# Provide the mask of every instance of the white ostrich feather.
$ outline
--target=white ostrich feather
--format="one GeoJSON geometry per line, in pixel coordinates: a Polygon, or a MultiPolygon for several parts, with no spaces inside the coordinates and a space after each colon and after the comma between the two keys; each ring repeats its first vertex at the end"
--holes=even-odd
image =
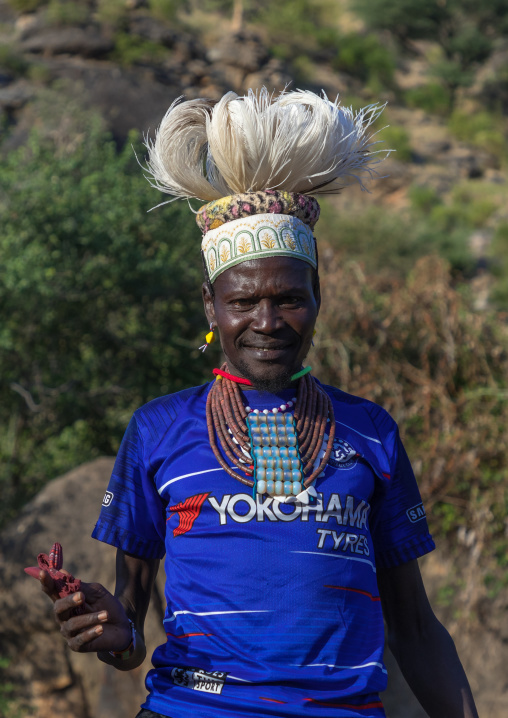
{"type": "Polygon", "coordinates": [[[175,197],[192,198],[209,201],[231,194],[270,189],[313,194],[337,193],[346,185],[356,182],[364,189],[363,178],[376,173],[374,168],[389,151],[372,149],[378,144],[369,128],[382,112],[384,105],[370,105],[355,113],[351,108],[341,106],[338,99],[331,103],[324,93],[320,96],[308,91],[283,92],[274,97],[264,87],[258,94],[250,90],[243,98],[230,91],[218,102],[202,99],[173,103],[161,122],[153,142],[147,141],[148,157],[147,170],[152,186],[175,197]]]}

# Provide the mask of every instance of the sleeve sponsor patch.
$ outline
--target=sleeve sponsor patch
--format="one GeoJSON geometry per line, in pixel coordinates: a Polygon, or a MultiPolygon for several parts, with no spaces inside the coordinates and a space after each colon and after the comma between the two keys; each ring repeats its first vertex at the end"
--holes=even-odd
{"type": "Polygon", "coordinates": [[[174,667],[171,672],[171,676],[175,685],[193,690],[216,694],[221,694],[228,673],[219,671],[207,672],[199,668],[174,667]]]}
{"type": "Polygon", "coordinates": [[[106,491],[102,502],[102,506],[108,507],[112,502],[114,495],[111,491],[106,491]]]}
{"type": "Polygon", "coordinates": [[[425,507],[424,509],[423,503],[421,503],[407,510],[406,514],[408,518],[411,523],[415,523],[420,520],[426,517],[425,507]]]}

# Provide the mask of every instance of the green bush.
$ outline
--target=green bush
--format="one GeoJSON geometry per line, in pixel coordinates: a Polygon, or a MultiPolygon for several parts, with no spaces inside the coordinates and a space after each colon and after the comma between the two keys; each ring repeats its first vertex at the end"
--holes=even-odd
{"type": "Polygon", "coordinates": [[[131,66],[140,63],[147,62],[151,64],[159,61],[168,55],[168,50],[163,46],[157,43],[134,36],[128,33],[120,32],[115,35],[115,45],[114,49],[110,55],[111,59],[124,66],[131,66]]]}
{"type": "Polygon", "coordinates": [[[176,19],[178,11],[182,5],[182,0],[149,0],[148,4],[151,14],[155,17],[163,21],[173,21],[176,19]]]}
{"type": "Polygon", "coordinates": [[[431,114],[447,115],[451,108],[451,97],[448,89],[444,85],[431,82],[425,85],[407,90],[404,94],[404,100],[409,107],[415,108],[419,108],[431,114]]]}
{"type": "Polygon", "coordinates": [[[0,44],[0,67],[12,73],[17,76],[22,76],[26,74],[29,67],[29,64],[22,55],[15,50],[11,44],[0,44]]]}
{"type": "Polygon", "coordinates": [[[9,154],[0,171],[0,310],[3,320],[0,330],[0,524],[49,479],[98,454],[114,454],[131,412],[146,400],[196,383],[205,378],[214,353],[202,359],[197,350],[205,325],[200,298],[201,270],[199,255],[199,235],[186,203],[177,202],[147,214],[147,210],[161,200],[143,177],[130,145],[117,155],[114,143],[92,129],[66,148],[33,135],[27,146],[9,154]]]}
{"type": "Polygon", "coordinates": [[[434,188],[427,185],[418,185],[414,184],[409,189],[408,194],[412,207],[418,211],[427,214],[437,205],[441,204],[442,201],[434,188]]]}
{"type": "Polygon", "coordinates": [[[50,0],[46,13],[46,19],[49,25],[59,26],[74,25],[80,25],[88,20],[90,13],[89,8],[86,3],[80,2],[73,2],[69,0],[50,0]]]}
{"type": "Polygon", "coordinates": [[[8,0],[9,5],[15,10],[21,13],[27,13],[32,12],[36,10],[46,4],[47,4],[48,0],[8,0]]]}
{"type": "Polygon", "coordinates": [[[376,84],[382,87],[390,87],[393,83],[393,77],[395,69],[395,60],[392,52],[373,34],[362,35],[355,33],[351,33],[340,38],[338,44],[338,51],[332,66],[339,71],[344,71],[356,77],[366,84],[376,84]]]}
{"type": "Polygon", "coordinates": [[[127,4],[125,0],[97,0],[96,7],[95,17],[97,21],[106,25],[116,28],[123,26],[127,16],[127,4]]]}
{"type": "Polygon", "coordinates": [[[469,247],[470,226],[464,218],[464,213],[460,208],[447,206],[438,201],[429,201],[429,208],[425,210],[423,202],[419,208],[415,205],[408,213],[396,213],[387,209],[373,206],[361,213],[349,213],[342,215],[338,225],[336,212],[324,201],[321,205],[322,212],[319,226],[319,238],[325,240],[337,250],[342,251],[352,260],[360,261],[367,272],[377,272],[385,275],[405,277],[417,260],[430,253],[437,253],[449,261],[454,274],[471,275],[476,264],[469,247]]]}
{"type": "Polygon", "coordinates": [[[407,131],[404,128],[396,126],[387,126],[379,133],[379,138],[384,142],[386,147],[395,151],[393,158],[402,162],[410,162],[412,158],[412,152],[409,135],[407,131]]]}
{"type": "Polygon", "coordinates": [[[267,33],[267,38],[271,53],[280,59],[289,60],[306,55],[312,59],[320,50],[333,51],[338,42],[338,33],[334,26],[334,21],[338,12],[337,5],[329,0],[286,0],[279,2],[261,2],[246,13],[252,22],[261,26],[267,33]]]}
{"type": "Polygon", "coordinates": [[[505,159],[508,153],[508,145],[506,132],[504,128],[504,119],[488,112],[481,112],[467,113],[463,111],[456,110],[451,115],[449,121],[449,127],[451,131],[458,139],[476,146],[489,152],[500,159],[505,159]]]}

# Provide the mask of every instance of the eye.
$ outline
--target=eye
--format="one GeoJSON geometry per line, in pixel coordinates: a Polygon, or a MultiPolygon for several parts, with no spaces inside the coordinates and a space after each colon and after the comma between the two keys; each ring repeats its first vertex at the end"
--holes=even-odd
{"type": "Polygon", "coordinates": [[[293,307],[298,306],[302,301],[302,297],[290,295],[280,298],[279,302],[279,306],[284,307],[293,307]]]}
{"type": "Polygon", "coordinates": [[[234,299],[230,302],[234,309],[245,310],[250,308],[255,305],[255,301],[253,298],[245,297],[238,297],[234,299]]]}

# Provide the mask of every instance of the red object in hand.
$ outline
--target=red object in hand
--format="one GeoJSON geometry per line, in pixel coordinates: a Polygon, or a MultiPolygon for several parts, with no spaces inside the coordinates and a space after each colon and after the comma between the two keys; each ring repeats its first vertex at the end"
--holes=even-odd
{"type": "MultiPolygon", "coordinates": [[[[49,555],[42,553],[37,556],[38,567],[29,567],[24,569],[25,573],[39,580],[39,575],[41,569],[49,573],[55,584],[56,589],[60,598],[70,595],[80,590],[81,585],[81,581],[70,574],[61,571],[63,564],[63,552],[61,544],[54,543],[49,555]]],[[[75,614],[78,615],[84,612],[83,607],[76,607],[75,614]]]]}

